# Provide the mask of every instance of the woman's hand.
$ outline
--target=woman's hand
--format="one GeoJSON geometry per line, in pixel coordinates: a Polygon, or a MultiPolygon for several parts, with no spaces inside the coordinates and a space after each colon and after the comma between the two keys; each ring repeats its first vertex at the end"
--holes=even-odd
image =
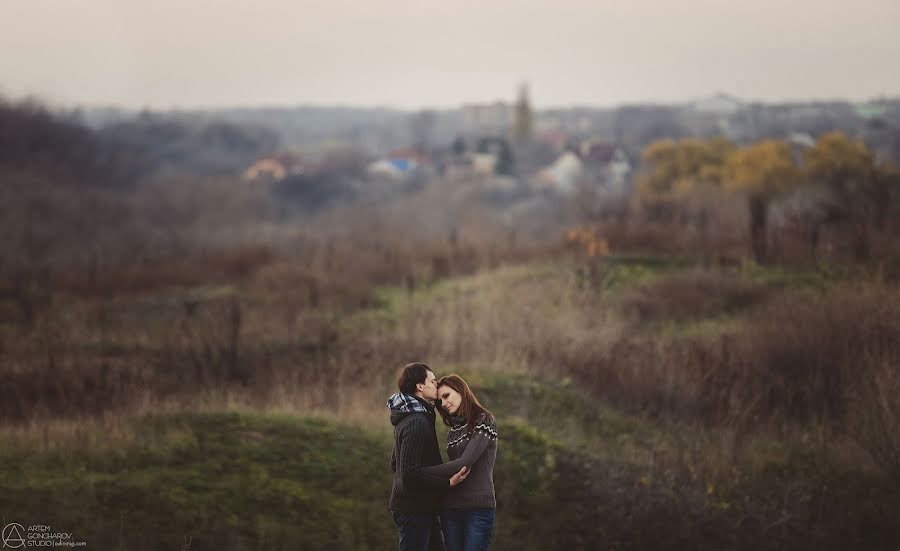
{"type": "Polygon", "coordinates": [[[450,487],[453,487],[465,480],[469,473],[469,470],[467,466],[463,466],[459,471],[450,478],[449,483],[450,487]]]}

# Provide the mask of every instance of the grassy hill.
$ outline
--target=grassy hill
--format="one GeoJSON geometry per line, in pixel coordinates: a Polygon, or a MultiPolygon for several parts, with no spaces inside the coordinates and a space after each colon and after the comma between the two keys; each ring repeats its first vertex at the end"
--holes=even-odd
{"type": "MultiPolygon", "coordinates": [[[[0,507],[3,523],[45,524],[88,543],[88,549],[182,549],[188,540],[190,549],[391,549],[396,538],[386,506],[390,483],[390,433],[385,429],[362,428],[322,418],[237,412],[145,416],[128,422],[128,443],[103,442],[113,438],[94,433],[81,444],[20,446],[0,454],[0,507]]],[[[494,549],[661,549],[685,546],[698,549],[823,548],[888,548],[899,540],[890,532],[894,516],[883,505],[900,503],[896,490],[879,484],[877,477],[861,478],[817,470],[807,456],[782,447],[779,453],[759,452],[760,466],[755,472],[734,466],[735,480],[720,488],[703,479],[703,465],[696,465],[696,477],[663,458],[679,434],[599,405],[572,384],[536,381],[522,376],[489,373],[470,377],[500,419],[501,438],[495,479],[498,495],[498,517],[494,549]]]]}

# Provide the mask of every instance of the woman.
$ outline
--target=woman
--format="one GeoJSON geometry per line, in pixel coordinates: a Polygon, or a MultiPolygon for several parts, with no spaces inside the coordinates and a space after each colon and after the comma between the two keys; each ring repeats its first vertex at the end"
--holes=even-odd
{"type": "Polygon", "coordinates": [[[447,449],[449,465],[469,467],[467,478],[460,484],[450,488],[446,496],[440,518],[447,551],[483,551],[488,549],[492,539],[496,504],[493,480],[493,469],[496,457],[498,435],[494,415],[481,405],[465,381],[456,374],[441,378],[438,383],[439,412],[445,424],[449,426],[447,449]]]}

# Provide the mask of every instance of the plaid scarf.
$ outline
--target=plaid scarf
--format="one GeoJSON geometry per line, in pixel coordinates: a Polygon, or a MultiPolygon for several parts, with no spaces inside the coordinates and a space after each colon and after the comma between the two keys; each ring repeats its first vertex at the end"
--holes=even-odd
{"type": "Polygon", "coordinates": [[[429,413],[429,412],[419,399],[412,395],[401,393],[395,393],[388,399],[387,404],[389,409],[402,413],[410,413],[414,412],[429,413]]]}

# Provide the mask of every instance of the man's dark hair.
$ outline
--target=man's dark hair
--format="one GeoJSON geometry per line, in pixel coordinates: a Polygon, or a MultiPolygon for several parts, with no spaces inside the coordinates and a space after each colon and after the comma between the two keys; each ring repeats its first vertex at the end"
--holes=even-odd
{"type": "Polygon", "coordinates": [[[397,385],[400,392],[407,394],[414,395],[416,391],[416,385],[425,383],[428,371],[434,372],[426,363],[416,362],[405,365],[398,379],[397,385]]]}

